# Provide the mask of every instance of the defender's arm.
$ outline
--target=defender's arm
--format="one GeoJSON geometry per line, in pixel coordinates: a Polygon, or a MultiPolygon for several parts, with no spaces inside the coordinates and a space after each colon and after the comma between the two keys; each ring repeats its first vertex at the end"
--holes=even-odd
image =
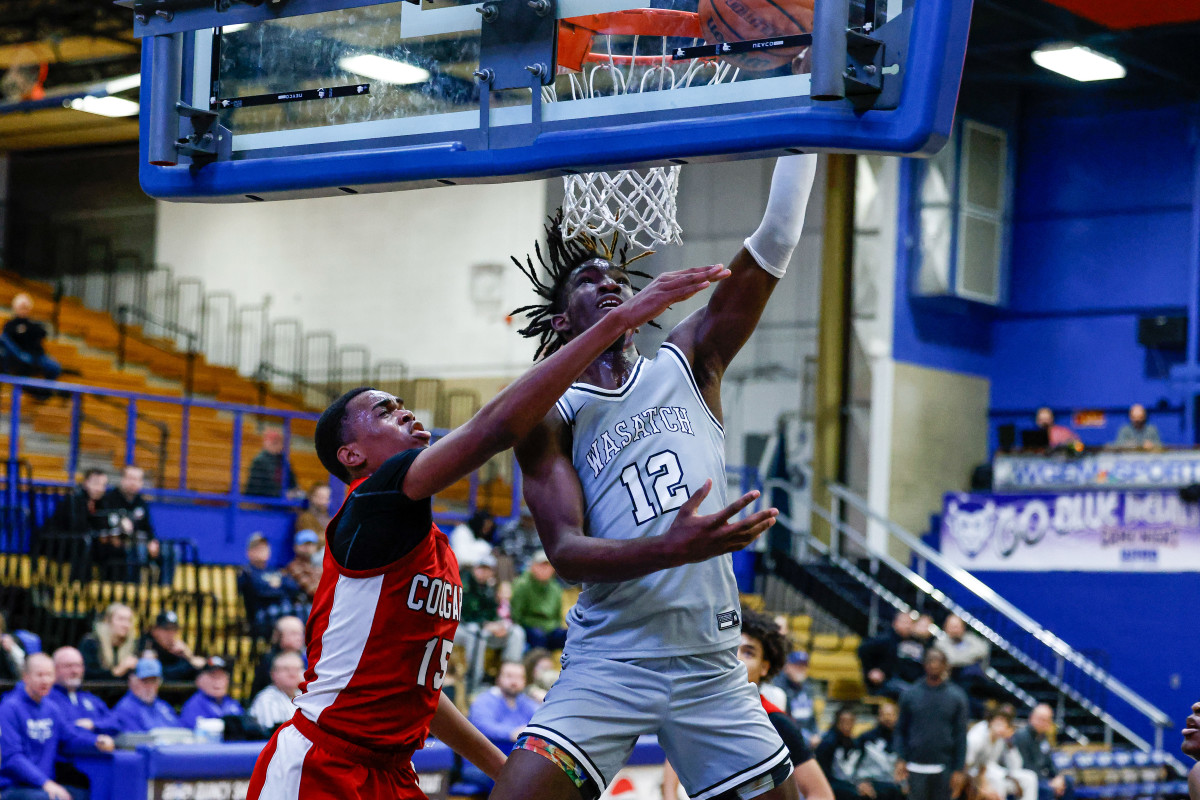
{"type": "Polygon", "coordinates": [[[801,236],[807,205],[816,172],[817,155],[807,154],[779,158],[774,171],[767,208],[760,226],[748,239],[730,264],[731,276],[715,289],[706,307],[692,314],[673,330],[668,340],[682,349],[692,362],[696,378],[711,407],[720,399],[716,392],[710,399],[708,389],[715,388],[728,365],[746,342],[759,321],[771,294],[782,277],[801,236]]]}
{"type": "Polygon", "coordinates": [[[430,725],[430,732],[459,755],[476,766],[493,780],[497,779],[507,757],[463,715],[445,694],[441,694],[435,714],[430,725]]]}
{"type": "Polygon", "coordinates": [[[511,447],[541,420],[570,385],[591,363],[627,331],[651,320],[671,305],[689,297],[729,274],[724,268],[710,266],[664,273],[631,300],[608,314],[591,328],[574,339],[553,355],[541,361],[497,395],[466,423],[423,452],[413,463],[404,479],[403,493],[413,500],[428,497],[449,486],[483,464],[491,457],[511,447]]]}
{"type": "Polygon", "coordinates": [[[659,570],[700,561],[745,547],[773,523],[778,511],[770,508],[733,523],[728,519],[758,498],[758,492],[751,492],[716,514],[703,516],[694,513],[711,488],[710,480],[681,507],[670,529],[663,535],[627,540],[596,539],[585,535],[583,490],[570,457],[571,448],[570,429],[557,413],[552,410],[538,427],[514,448],[523,474],[524,495],[549,560],[562,577],[569,582],[614,582],[634,579],[659,570]]]}

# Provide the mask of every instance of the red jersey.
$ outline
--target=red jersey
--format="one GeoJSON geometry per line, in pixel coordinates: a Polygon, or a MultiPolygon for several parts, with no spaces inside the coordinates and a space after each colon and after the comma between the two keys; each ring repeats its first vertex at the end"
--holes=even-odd
{"type": "Polygon", "coordinates": [[[446,535],[431,523],[431,500],[410,501],[400,493],[403,477],[417,452],[411,450],[394,458],[369,478],[352,483],[345,504],[328,526],[322,578],[314,597],[307,627],[308,668],[295,705],[324,731],[351,742],[378,749],[417,749],[422,745],[437,707],[461,611],[462,591],[458,565],[446,535]],[[365,551],[368,539],[387,546],[408,536],[417,541],[409,551],[382,567],[353,570],[341,565],[365,551]],[[424,535],[411,533],[423,526],[424,535]]]}

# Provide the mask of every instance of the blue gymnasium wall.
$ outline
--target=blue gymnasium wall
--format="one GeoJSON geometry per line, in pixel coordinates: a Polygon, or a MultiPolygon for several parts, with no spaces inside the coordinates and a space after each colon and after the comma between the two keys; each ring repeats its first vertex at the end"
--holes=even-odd
{"type": "MultiPolygon", "coordinates": [[[[1137,320],[1143,315],[1184,314],[1190,287],[1195,232],[1192,212],[1200,106],[1123,107],[1087,96],[1076,103],[983,106],[966,91],[964,115],[1008,129],[1016,156],[1008,303],[1003,309],[909,296],[915,266],[903,232],[899,238],[893,355],[899,361],[986,377],[991,383],[990,437],[994,448],[996,424],[1009,421],[1028,428],[1033,408],[1045,404],[1064,414],[1072,410],[1105,409],[1106,427],[1079,431],[1086,444],[1111,442],[1131,402],[1144,402],[1167,443],[1186,444],[1182,391],[1166,379],[1167,361],[1137,344],[1137,320]]],[[[983,581],[1077,649],[1106,652],[1114,675],[1172,716],[1181,716],[1200,695],[1200,640],[1186,634],[1193,624],[1186,599],[1195,593],[1196,577],[1190,574],[980,572],[983,581]]],[[[1178,744],[1168,731],[1167,747],[1178,744]]]]}
{"type": "Polygon", "coordinates": [[[223,507],[157,502],[150,502],[151,519],[159,536],[166,538],[190,539],[197,543],[199,559],[205,563],[244,564],[245,560],[245,543],[254,532],[261,532],[272,545],[271,564],[278,566],[285,566],[292,559],[292,538],[295,514],[277,511],[239,510],[235,524],[230,526],[231,517],[229,509],[223,507]]]}
{"type": "MultiPolygon", "coordinates": [[[[1130,402],[1144,402],[1167,443],[1188,443],[1183,424],[1183,394],[1166,377],[1173,355],[1148,350],[1137,343],[1137,326],[1140,316],[1186,313],[1194,235],[1192,215],[1195,128],[1198,110],[1195,106],[1103,111],[1081,114],[1029,111],[1009,121],[970,111],[966,115],[1006,127],[1013,138],[1016,169],[1007,305],[1000,310],[943,298],[917,298],[910,294],[916,264],[910,248],[900,245],[896,282],[894,354],[899,361],[986,377],[991,381],[991,439],[998,423],[1015,422],[1019,428],[1031,426],[1031,410],[1046,404],[1060,411],[1060,422],[1071,410],[1102,409],[1108,411],[1106,427],[1079,431],[1086,444],[1104,444],[1114,438],[1130,402]]],[[[916,167],[909,162],[904,173],[912,175],[916,167]]]]}

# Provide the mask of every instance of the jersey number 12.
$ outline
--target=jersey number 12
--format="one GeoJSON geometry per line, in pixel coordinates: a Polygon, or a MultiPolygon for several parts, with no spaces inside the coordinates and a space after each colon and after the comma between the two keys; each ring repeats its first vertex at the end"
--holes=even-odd
{"type": "Polygon", "coordinates": [[[637,463],[630,464],[622,470],[619,477],[629,494],[633,505],[633,515],[637,524],[641,525],[664,513],[677,509],[685,503],[691,494],[685,484],[679,459],[674,452],[668,450],[653,455],[645,462],[645,478],[650,481],[654,496],[657,500],[657,510],[646,489],[642,474],[637,463]]]}

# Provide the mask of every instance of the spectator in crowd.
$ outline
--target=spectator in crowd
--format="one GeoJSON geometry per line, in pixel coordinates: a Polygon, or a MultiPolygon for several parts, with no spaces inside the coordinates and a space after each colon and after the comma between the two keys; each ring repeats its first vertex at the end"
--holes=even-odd
{"type": "Polygon", "coordinates": [[[0,680],[18,680],[24,669],[25,653],[17,639],[7,631],[7,619],[4,612],[0,609],[0,680]]]}
{"type": "Polygon", "coordinates": [[[128,679],[129,690],[113,708],[113,714],[117,727],[124,733],[143,733],[159,727],[182,727],[178,717],[172,707],[158,696],[163,676],[163,668],[158,659],[148,656],[140,659],[128,679]]]}
{"type": "Polygon", "coordinates": [[[899,714],[898,705],[889,701],[878,705],[876,726],[860,735],[856,740],[860,755],[853,782],[858,796],[875,800],[900,800],[903,796],[902,788],[894,779],[897,757],[895,749],[895,727],[899,714]]]}
{"type": "Polygon", "coordinates": [[[1004,800],[1011,795],[1016,795],[1018,800],[1037,800],[1037,777],[1031,770],[1024,769],[1019,754],[1010,742],[1015,730],[1015,712],[1011,705],[1004,704],[992,709],[985,720],[978,722],[968,730],[965,766],[969,776],[974,782],[975,795],[982,800],[1004,800]]]}
{"type": "Polygon", "coordinates": [[[1157,427],[1152,423],[1148,422],[1146,408],[1141,404],[1133,404],[1129,409],[1128,414],[1129,422],[1119,429],[1117,437],[1112,446],[1115,449],[1151,451],[1161,449],[1163,445],[1157,427]]]}
{"type": "Polygon", "coordinates": [[[221,718],[232,715],[241,715],[244,711],[241,705],[228,694],[230,682],[230,668],[227,661],[219,656],[209,656],[196,678],[197,691],[185,702],[180,711],[180,722],[183,727],[194,728],[199,718],[221,718]]]}
{"type": "Polygon", "coordinates": [[[27,293],[21,293],[12,298],[13,317],[5,324],[0,332],[0,355],[5,373],[27,377],[43,377],[47,380],[57,380],[63,370],[58,363],[46,355],[43,342],[47,337],[46,328],[40,323],[28,318],[33,309],[33,300],[27,293]]]}
{"type": "Polygon", "coordinates": [[[53,512],[39,533],[35,553],[72,563],[72,579],[87,580],[92,577],[87,567],[89,558],[100,565],[110,563],[115,557],[123,559],[123,550],[113,548],[111,530],[101,503],[107,489],[108,477],[101,469],[87,469],[79,486],[67,497],[60,499],[53,512]]]}
{"type": "Polygon", "coordinates": [[[924,669],[922,665],[926,649],[924,644],[913,637],[913,620],[907,612],[897,612],[894,617],[891,630],[865,641],[859,646],[858,651],[867,690],[870,694],[882,695],[896,700],[902,692],[921,679],[924,669]]]}
{"type": "Polygon", "coordinates": [[[984,670],[990,655],[990,646],[983,638],[968,630],[963,620],[958,616],[953,614],[946,617],[941,634],[935,646],[946,654],[951,673],[951,679],[968,693],[973,712],[981,711],[982,705],[977,709],[971,695],[988,683],[984,670]]]}
{"type": "Polygon", "coordinates": [[[512,590],[512,620],[524,629],[526,641],[533,647],[541,647],[553,650],[561,650],[565,643],[566,634],[562,608],[562,588],[557,579],[555,570],[544,551],[539,550],[533,557],[529,567],[514,583],[512,590]]]}
{"type": "Polygon", "coordinates": [[[854,711],[846,705],[836,709],[833,724],[821,739],[816,748],[815,753],[817,762],[830,784],[838,800],[846,800],[860,796],[853,780],[862,756],[860,746],[852,734],[857,720],[854,711]]]}
{"type": "Polygon", "coordinates": [[[119,732],[107,704],[98,697],[81,689],[85,671],[84,662],[80,650],[68,646],[57,649],[52,656],[55,673],[55,683],[46,700],[55,706],[64,723],[76,725],[86,730],[114,735],[119,732]]]}
{"type": "Polygon", "coordinates": [[[525,649],[525,634],[521,627],[499,617],[494,557],[490,554],[462,573],[463,595],[460,624],[454,640],[462,648],[466,656],[467,672],[465,679],[465,689],[469,696],[477,689],[483,680],[486,651],[490,649],[501,650],[503,661],[519,661],[525,649]]]}
{"type": "Polygon", "coordinates": [[[1067,445],[1073,445],[1079,443],[1079,439],[1076,433],[1067,426],[1055,424],[1055,418],[1052,410],[1047,407],[1041,407],[1036,411],[1035,421],[1037,428],[1045,432],[1047,447],[1052,450],[1067,445]]]}
{"type": "Polygon", "coordinates": [[[310,487],[307,496],[307,507],[297,515],[295,531],[312,530],[318,533],[321,550],[325,545],[325,532],[332,517],[330,506],[331,500],[331,489],[328,483],[318,483],[310,487]]]}
{"type": "Polygon", "coordinates": [[[136,665],[138,658],[138,636],[134,626],[134,614],[129,606],[119,603],[113,603],[107,607],[102,619],[95,624],[93,632],[85,637],[79,645],[85,663],[85,680],[123,680],[136,665]]]}
{"type": "Polygon", "coordinates": [[[1053,711],[1047,704],[1039,704],[1030,712],[1027,725],[1016,732],[1012,738],[1012,745],[1020,756],[1024,769],[1032,771],[1036,775],[1038,783],[1038,800],[1052,800],[1059,798],[1075,800],[1074,780],[1069,776],[1059,774],[1054,763],[1049,736],[1054,724],[1053,711]]]}
{"type": "Polygon", "coordinates": [[[479,695],[470,706],[469,720],[486,736],[496,742],[514,743],[537,709],[537,703],[525,694],[526,681],[524,664],[514,661],[505,661],[501,663],[495,686],[479,695]]]}
{"type": "Polygon", "coordinates": [[[318,563],[314,562],[313,557],[319,547],[320,539],[314,530],[305,529],[298,532],[294,537],[293,558],[284,569],[284,573],[294,581],[304,593],[310,603],[319,584],[322,572],[322,566],[318,563]]]}
{"type": "Polygon", "coordinates": [[[94,733],[64,721],[54,704],[46,701],[55,680],[55,667],[50,657],[42,653],[33,653],[26,659],[23,672],[23,684],[8,694],[0,704],[0,796],[7,800],[86,800],[89,792],[71,787],[64,787],[55,781],[55,762],[62,748],[93,749],[110,753],[114,748],[114,741],[107,735],[94,733]]]}
{"type": "Polygon", "coordinates": [[[291,615],[305,620],[308,611],[304,593],[292,578],[280,570],[268,568],[271,555],[271,543],[260,533],[256,532],[248,540],[246,551],[248,564],[242,568],[238,578],[238,589],[244,603],[246,615],[255,636],[266,639],[278,618],[291,615]]]}
{"type": "Polygon", "coordinates": [[[543,648],[532,648],[524,655],[524,663],[526,674],[526,694],[538,703],[543,702],[546,694],[557,680],[560,674],[560,668],[557,660],[550,651],[543,648]]]}
{"type": "Polygon", "coordinates": [[[908,800],[947,800],[963,791],[966,785],[965,765],[968,704],[966,696],[961,688],[948,681],[948,666],[945,653],[933,647],[924,656],[925,679],[905,691],[900,699],[895,741],[897,760],[895,779],[899,783],[909,783],[908,800]]]}
{"type": "Polygon", "coordinates": [[[179,619],[176,611],[166,610],[158,615],[149,634],[143,636],[137,651],[143,655],[150,650],[161,666],[160,678],[172,681],[185,681],[194,679],[198,672],[206,663],[204,657],[194,653],[192,649],[181,637],[179,631],[179,619]]]}
{"type": "Polygon", "coordinates": [[[912,629],[912,638],[919,642],[926,648],[932,645],[933,641],[933,632],[934,622],[932,616],[928,614],[920,614],[914,622],[912,629]]]}
{"type": "Polygon", "coordinates": [[[520,569],[524,568],[531,560],[534,555],[542,549],[541,543],[531,516],[526,511],[518,519],[508,523],[502,527],[496,537],[497,548],[504,554],[510,557],[515,565],[520,569]]]}
{"type": "Polygon", "coordinates": [[[303,679],[304,663],[299,653],[283,651],[276,655],[270,667],[270,684],[256,694],[249,708],[249,713],[264,730],[271,731],[292,718],[296,710],[292,702],[303,679]]]}
{"type": "Polygon", "coordinates": [[[284,437],[281,429],[274,427],[266,427],[261,434],[262,449],[252,460],[249,473],[244,490],[245,495],[280,498],[287,492],[288,496],[295,496],[298,488],[294,471],[284,454],[284,437]]]}
{"type": "Polygon", "coordinates": [[[1180,748],[1185,755],[1197,760],[1197,764],[1193,765],[1188,775],[1189,800],[1200,800],[1200,701],[1192,705],[1192,714],[1187,717],[1183,731],[1183,742],[1180,748]]]}
{"type": "Polygon", "coordinates": [[[785,697],[784,709],[788,712],[810,739],[816,734],[816,718],[812,686],[808,679],[809,659],[808,653],[802,650],[790,652],[781,672],[773,681],[774,685],[783,690],[785,697]]]}
{"type": "Polygon", "coordinates": [[[490,513],[482,509],[477,509],[466,522],[458,525],[450,532],[450,544],[461,567],[473,565],[486,555],[492,554],[492,539],[495,532],[495,519],[490,513]]]}
{"type": "Polygon", "coordinates": [[[277,620],[273,629],[268,652],[264,654],[256,667],[254,681],[252,685],[252,694],[257,694],[271,682],[270,673],[277,656],[283,653],[293,653],[299,656],[304,667],[307,667],[307,660],[305,642],[305,624],[296,616],[284,616],[277,620]]]}
{"type": "Polygon", "coordinates": [[[170,580],[169,569],[164,563],[164,554],[160,542],[156,537],[147,502],[142,492],[144,485],[144,471],[135,465],[126,465],[122,470],[118,485],[107,490],[98,506],[107,513],[107,527],[119,534],[114,544],[119,546],[123,556],[130,566],[130,579],[137,580],[136,568],[154,563],[160,567],[164,584],[170,580]]]}

